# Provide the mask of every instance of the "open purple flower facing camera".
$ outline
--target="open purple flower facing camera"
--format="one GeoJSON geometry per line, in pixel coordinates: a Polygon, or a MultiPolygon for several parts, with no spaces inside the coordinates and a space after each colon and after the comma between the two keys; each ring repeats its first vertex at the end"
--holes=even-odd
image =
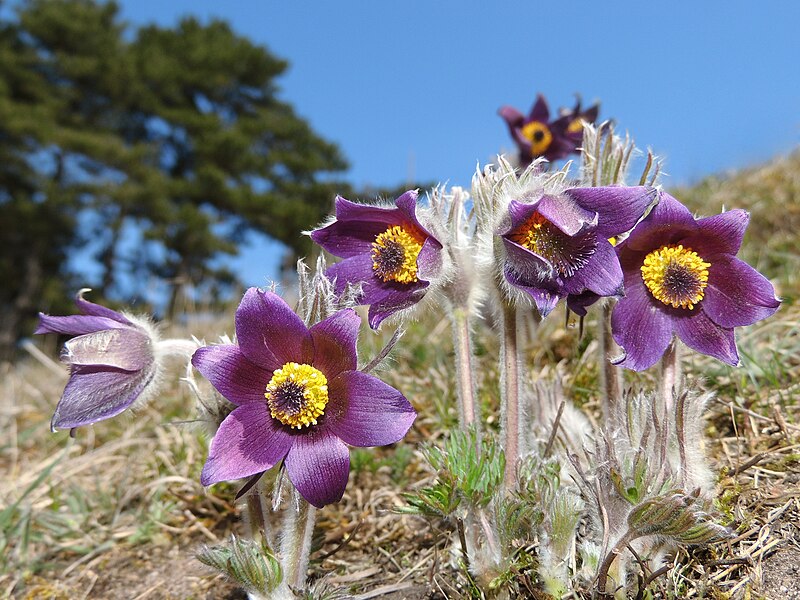
{"type": "Polygon", "coordinates": [[[116,416],[151,394],[158,372],[156,353],[157,337],[153,328],[147,321],[128,316],[83,299],[83,293],[89,290],[81,290],[75,301],[81,314],[69,316],[51,316],[40,313],[40,322],[35,334],[53,333],[76,336],[65,343],[61,358],[70,368],[70,377],[51,420],[51,429],[74,429],[116,416]]]}
{"type": "Polygon", "coordinates": [[[369,324],[374,330],[386,318],[419,302],[425,294],[430,284],[440,273],[442,266],[442,245],[418,220],[416,214],[417,191],[407,191],[395,200],[395,207],[383,207],[358,204],[337,196],[335,207],[335,221],[311,232],[312,240],[330,253],[345,260],[328,268],[325,274],[334,280],[337,294],[342,294],[348,285],[361,285],[360,304],[369,305],[369,324]]]}
{"type": "Polygon", "coordinates": [[[570,154],[578,152],[582,139],[583,121],[593,123],[598,115],[599,107],[595,105],[585,110],[581,110],[581,101],[577,102],[575,107],[555,119],[550,120],[550,111],[546,100],[543,95],[539,94],[527,118],[514,107],[504,106],[498,112],[506,123],[513,140],[518,147],[521,166],[529,165],[534,159],[542,157],[552,162],[566,157],[570,154]]]}
{"type": "Polygon", "coordinates": [[[398,441],[405,435],[416,417],[414,409],[400,392],[370,375],[357,370],[356,343],[361,320],[353,309],[342,310],[309,328],[277,294],[250,288],[236,311],[235,323],[237,343],[203,347],[195,351],[192,363],[235,408],[222,423],[212,441],[201,479],[203,485],[246,477],[268,470],[283,460],[289,479],[307,501],[318,507],[337,501],[342,497],[349,475],[349,445],[361,447],[387,445],[398,441]]]}
{"type": "Polygon", "coordinates": [[[669,194],[662,193],[660,202],[617,249],[625,280],[625,297],[618,302],[612,314],[612,329],[615,340],[626,353],[617,364],[635,370],[646,369],[659,361],[675,334],[690,348],[736,366],[739,360],[734,334],[734,327],[750,325],[773,314],[781,305],[769,280],[735,256],[740,247],[750,217],[744,210],[734,210],[696,220],[687,208],[669,194]]]}
{"type": "Polygon", "coordinates": [[[578,297],[588,292],[596,297],[607,296],[621,296],[623,292],[623,275],[613,247],[609,240],[631,229],[655,200],[656,190],[643,187],[610,186],[591,188],[571,188],[558,195],[545,194],[532,199],[511,200],[508,209],[509,213],[508,226],[499,232],[506,250],[504,273],[507,282],[530,295],[543,317],[550,313],[560,299],[578,297]]]}

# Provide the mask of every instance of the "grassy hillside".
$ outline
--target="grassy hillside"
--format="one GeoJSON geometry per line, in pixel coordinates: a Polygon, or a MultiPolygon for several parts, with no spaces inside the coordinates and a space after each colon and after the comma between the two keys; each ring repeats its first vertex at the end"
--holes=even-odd
{"type": "MultiPolygon", "coordinates": [[[[234,587],[213,575],[192,557],[200,546],[221,541],[244,526],[233,501],[236,485],[216,485],[210,493],[198,483],[208,441],[201,424],[184,422],[193,412],[193,398],[179,382],[135,417],[127,416],[82,429],[72,441],[65,432],[49,433],[48,422],[67,377],[47,339],[42,356],[0,367],[0,576],[0,598],[240,598],[234,587]]],[[[735,370],[705,357],[690,358],[686,375],[718,393],[708,415],[709,453],[719,477],[718,508],[738,535],[732,542],[692,553],[678,552],[674,566],[653,584],[656,597],[715,598],[796,597],[800,538],[800,405],[796,399],[800,378],[800,267],[800,152],[765,165],[724,177],[714,177],[673,193],[702,216],[738,206],[752,212],[742,256],[772,279],[786,303],[775,316],[748,329],[738,337],[744,366],[735,370]]],[[[450,553],[455,533],[443,524],[389,512],[403,502],[400,493],[430,478],[417,451],[422,443],[438,440],[456,421],[450,335],[445,319],[432,316],[411,326],[380,375],[405,393],[421,414],[408,437],[397,448],[353,450],[351,478],[343,501],[320,511],[318,549],[312,556],[312,567],[365,598],[379,596],[373,591],[394,592],[386,598],[460,598],[464,589],[450,553]]],[[[599,384],[591,357],[596,348],[591,317],[581,337],[577,327],[563,327],[563,312],[556,311],[538,330],[538,342],[528,349],[529,372],[534,378],[563,374],[565,392],[593,418],[597,415],[599,384]]],[[[484,415],[496,409],[497,344],[479,328],[478,345],[484,415]]],[[[233,331],[233,307],[215,326],[186,324],[190,333],[233,331]]],[[[377,352],[389,334],[374,335],[363,331],[361,340],[377,352]]],[[[629,384],[648,383],[653,375],[628,375],[629,384]]]]}
{"type": "Polygon", "coordinates": [[[693,187],[675,190],[675,194],[694,210],[703,215],[712,214],[727,208],[742,208],[751,212],[751,222],[745,238],[741,256],[776,282],[780,294],[789,302],[794,302],[800,289],[800,252],[798,248],[800,237],[800,150],[790,155],[777,159],[765,165],[748,169],[731,175],[708,177],[693,187]]]}

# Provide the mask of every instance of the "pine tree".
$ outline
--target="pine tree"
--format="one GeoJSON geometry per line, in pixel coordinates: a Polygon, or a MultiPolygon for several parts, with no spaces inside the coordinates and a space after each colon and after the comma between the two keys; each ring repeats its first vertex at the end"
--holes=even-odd
{"type": "Polygon", "coordinates": [[[120,18],[117,4],[85,0],[28,0],[17,7],[17,19],[0,25],[0,215],[15,231],[5,233],[2,272],[8,285],[1,296],[3,307],[19,314],[0,334],[0,347],[22,332],[23,315],[33,315],[33,305],[14,299],[36,297],[42,310],[41,291],[53,280],[69,286],[68,259],[76,248],[92,254],[100,266],[99,294],[126,301],[156,278],[173,282],[173,300],[187,285],[204,294],[230,285],[236,280],[219,259],[235,254],[248,232],[260,232],[286,244],[295,254],[306,253],[309,244],[299,233],[315,225],[330,209],[335,192],[347,187],[334,181],[348,165],[335,145],[320,138],[278,93],[277,80],[288,66],[263,47],[235,34],[225,22],[215,20],[205,24],[188,17],[172,29],[150,25],[131,34],[120,18]],[[35,237],[48,241],[42,251],[30,252],[35,237]],[[22,266],[18,257],[29,253],[35,265],[22,266]]]}

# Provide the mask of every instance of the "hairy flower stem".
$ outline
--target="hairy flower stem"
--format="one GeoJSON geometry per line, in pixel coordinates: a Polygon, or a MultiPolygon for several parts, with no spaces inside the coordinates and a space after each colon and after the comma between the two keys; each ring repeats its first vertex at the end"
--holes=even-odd
{"type": "Polygon", "coordinates": [[[265,489],[263,477],[256,484],[252,490],[245,495],[246,503],[246,520],[248,524],[250,536],[252,540],[259,541],[259,533],[270,548],[274,548],[274,541],[273,533],[268,516],[269,511],[267,498],[265,496],[265,489]]]}
{"type": "Polygon", "coordinates": [[[601,303],[599,322],[600,331],[598,336],[601,379],[603,417],[605,423],[609,423],[615,407],[622,403],[622,370],[611,363],[609,354],[617,347],[612,335],[610,319],[614,301],[606,300],[601,303]]]}
{"type": "Polygon", "coordinates": [[[608,574],[611,566],[617,555],[621,553],[634,537],[630,531],[623,536],[605,556],[598,570],[597,581],[597,589],[598,597],[603,600],[613,598],[614,594],[607,591],[608,574]]]}
{"type": "Polygon", "coordinates": [[[661,362],[660,392],[664,407],[667,412],[671,412],[674,407],[675,398],[678,393],[678,387],[680,384],[680,364],[678,346],[677,340],[673,340],[668,347],[662,357],[661,362]]]}
{"type": "Polygon", "coordinates": [[[293,590],[303,591],[306,587],[307,572],[313,531],[316,517],[316,509],[301,497],[296,489],[292,485],[289,500],[289,505],[285,510],[285,515],[282,530],[280,559],[283,575],[282,589],[286,591],[293,590]]]}
{"type": "Polygon", "coordinates": [[[458,307],[453,310],[451,317],[451,325],[453,332],[453,339],[455,355],[456,381],[459,406],[459,424],[461,429],[466,431],[473,425],[478,429],[477,433],[480,435],[477,413],[478,409],[476,400],[475,381],[469,313],[465,307],[458,307]]]}
{"type": "Polygon", "coordinates": [[[516,308],[508,304],[504,304],[502,316],[501,359],[501,379],[502,401],[503,444],[505,455],[504,487],[508,492],[516,486],[517,466],[519,455],[519,419],[520,401],[519,356],[517,326],[517,318],[518,314],[516,308]]]}
{"type": "Polygon", "coordinates": [[[168,339],[159,341],[156,345],[155,351],[163,356],[176,356],[186,358],[190,358],[198,348],[198,344],[191,340],[181,339],[168,339]]]}

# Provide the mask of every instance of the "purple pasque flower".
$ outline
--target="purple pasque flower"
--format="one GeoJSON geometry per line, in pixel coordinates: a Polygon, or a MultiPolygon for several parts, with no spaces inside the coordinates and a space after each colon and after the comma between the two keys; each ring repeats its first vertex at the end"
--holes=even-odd
{"type": "Polygon", "coordinates": [[[508,224],[499,234],[507,251],[503,270],[506,281],[532,298],[543,318],[550,313],[560,299],[578,297],[586,293],[602,296],[620,296],[623,292],[623,275],[610,239],[630,230],[642,216],[655,199],[655,190],[643,187],[610,186],[586,188],[570,188],[559,194],[545,194],[534,199],[512,200],[508,208],[509,215],[508,224]]]}
{"type": "Polygon", "coordinates": [[[733,328],[752,324],[773,314],[780,305],[770,281],[736,256],[749,220],[748,213],[739,209],[696,220],[687,208],[667,193],[662,193],[660,202],[617,248],[625,280],[625,295],[614,308],[611,321],[613,336],[626,354],[616,363],[639,372],[658,362],[675,334],[690,348],[736,366],[739,361],[733,328]]]}
{"type": "Polygon", "coordinates": [[[40,322],[35,334],[53,333],[76,336],[65,343],[61,359],[70,366],[70,377],[51,420],[51,429],[72,429],[114,417],[151,394],[159,371],[155,355],[157,336],[152,326],[144,320],[131,317],[83,299],[85,289],[79,292],[75,302],[81,314],[70,316],[52,316],[39,313],[40,322]]]}
{"type": "Polygon", "coordinates": [[[278,295],[252,288],[246,292],[236,312],[235,322],[237,343],[203,347],[195,352],[192,363],[235,408],[221,424],[211,443],[208,458],[201,475],[202,485],[246,477],[268,470],[283,460],[290,480],[307,501],[318,507],[337,501],[342,497],[349,475],[349,445],[362,447],[387,445],[398,441],[405,435],[416,417],[414,409],[400,392],[370,375],[357,370],[356,342],[361,318],[351,309],[345,309],[308,328],[278,295]]]}
{"type": "Polygon", "coordinates": [[[358,204],[340,197],[336,197],[334,222],[310,232],[312,240],[330,253],[345,260],[326,269],[326,275],[335,281],[336,294],[340,294],[350,285],[362,285],[359,303],[370,306],[368,319],[370,327],[376,329],[384,319],[419,302],[425,294],[432,279],[436,279],[442,270],[442,245],[419,221],[416,215],[417,191],[406,192],[396,199],[393,208],[358,204]]]}
{"type": "Polygon", "coordinates": [[[564,111],[560,117],[566,121],[565,135],[571,139],[575,146],[576,150],[580,147],[583,137],[583,123],[595,123],[599,114],[599,102],[586,109],[582,109],[580,97],[577,97],[575,106],[571,109],[564,111]]]}
{"type": "Polygon", "coordinates": [[[582,126],[581,119],[585,118],[592,122],[596,119],[598,107],[593,107],[581,114],[579,101],[576,107],[577,112],[573,111],[550,121],[550,111],[546,100],[543,95],[539,94],[527,118],[515,108],[508,106],[502,107],[499,111],[500,116],[506,121],[509,131],[519,150],[521,165],[527,165],[540,156],[552,162],[577,152],[582,136],[582,126]]]}

